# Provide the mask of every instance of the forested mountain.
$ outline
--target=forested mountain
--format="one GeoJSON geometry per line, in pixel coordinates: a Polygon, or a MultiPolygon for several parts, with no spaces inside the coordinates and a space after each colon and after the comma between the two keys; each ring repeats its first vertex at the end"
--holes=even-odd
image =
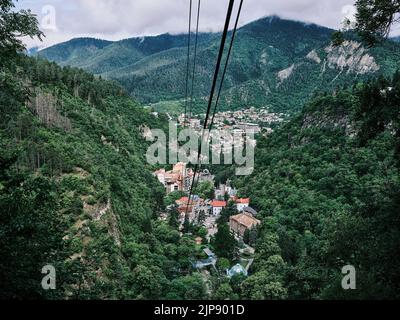
{"type": "MultiPolygon", "coordinates": [[[[370,49],[363,46],[357,37],[347,34],[348,40],[338,47],[331,47],[331,37],[333,30],[315,25],[281,19],[275,16],[256,21],[242,27],[238,32],[230,65],[225,83],[221,105],[222,109],[233,109],[252,106],[267,107],[274,111],[289,113],[300,110],[302,106],[316,91],[333,90],[341,85],[348,84],[381,74],[391,76],[400,65],[400,46],[389,41],[370,49]]],[[[113,43],[102,49],[94,49],[92,54],[76,57],[74,53],[65,57],[60,53],[74,51],[63,49],[68,43],[59,45],[43,50],[39,54],[58,63],[81,67],[104,77],[117,80],[140,102],[153,105],[160,110],[160,106],[167,109],[177,105],[181,105],[185,90],[186,46],[187,36],[182,35],[174,36],[168,34],[155,37],[135,38],[113,43]],[[161,101],[171,103],[156,104],[161,101]]],[[[204,110],[214,68],[220,39],[219,34],[201,34],[198,55],[198,67],[196,72],[195,105],[197,112],[204,110]]],[[[92,46],[78,39],[79,46],[76,51],[89,51],[92,46]]]]}
{"type": "Polygon", "coordinates": [[[112,42],[108,41],[90,38],[77,38],[64,43],[59,44],[55,47],[53,47],[46,49],[46,59],[52,61],[56,61],[60,63],[60,65],[73,65],[77,64],[77,68],[80,60],[85,59],[85,57],[90,56],[95,54],[99,51],[112,44],[112,42]]]}
{"type": "Polygon", "coordinates": [[[339,91],[334,94],[323,94],[313,98],[299,115],[267,138],[260,139],[256,154],[255,173],[247,178],[238,180],[242,193],[252,198],[263,222],[259,237],[253,275],[244,282],[242,295],[249,298],[267,298],[277,292],[276,297],[287,297],[293,299],[395,299],[400,297],[400,280],[398,270],[400,263],[398,251],[400,247],[400,118],[400,73],[396,73],[393,80],[381,79],[339,91]],[[343,291],[341,285],[341,268],[346,265],[353,265],[357,272],[357,290],[343,291]]]}
{"type": "MultiPolygon", "coordinates": [[[[72,66],[82,68],[96,74],[101,74],[121,68],[129,66],[149,56],[174,48],[181,48],[187,44],[187,36],[181,35],[174,36],[169,34],[164,34],[159,36],[127,39],[115,42],[88,38],[77,38],[40,51],[39,55],[57,63],[63,66],[72,66]]],[[[217,37],[217,35],[211,34],[199,34],[199,42],[201,43],[217,37]]]]}
{"type": "MultiPolygon", "coordinates": [[[[208,297],[202,278],[189,272],[191,267],[188,259],[196,250],[191,237],[181,237],[175,226],[158,220],[157,213],[162,206],[163,188],[156,182],[143,158],[147,145],[140,133],[143,125],[162,127],[166,120],[155,118],[127,97],[118,85],[98,79],[82,71],[21,56],[6,67],[2,66],[0,107],[2,115],[0,126],[0,199],[1,223],[0,244],[2,297],[29,298],[70,298],[199,299],[208,297]],[[50,262],[57,268],[57,284],[63,290],[43,291],[40,286],[41,268],[50,262]]],[[[257,150],[255,172],[252,176],[235,181],[243,195],[250,196],[262,222],[258,238],[256,259],[249,278],[222,282],[217,279],[212,284],[216,297],[228,297],[256,299],[308,298],[399,298],[398,264],[400,195],[399,167],[400,163],[399,122],[400,76],[396,74],[393,81],[381,80],[330,94],[318,95],[307,105],[302,113],[267,138],[261,139],[257,150]],[[340,289],[341,269],[346,263],[356,266],[358,290],[349,292],[340,289]]]]}
{"type": "Polygon", "coordinates": [[[186,275],[191,267],[187,257],[194,252],[194,241],[185,236],[181,237],[176,228],[158,220],[158,212],[163,206],[164,189],[154,177],[144,157],[148,144],[142,136],[142,130],[148,127],[163,128],[166,119],[155,117],[131,100],[117,84],[101,80],[81,70],[60,67],[55,64],[20,55],[10,58],[1,55],[0,90],[0,229],[0,298],[140,299],[174,298],[178,299],[206,297],[203,281],[197,276],[186,275]],[[41,286],[41,269],[49,263],[57,269],[57,290],[44,291],[41,286]]]}
{"type": "MultiPolygon", "coordinates": [[[[186,220],[181,231],[177,210],[167,210],[164,201],[173,204],[182,194],[165,195],[164,188],[151,173],[156,169],[146,162],[145,155],[148,145],[143,135],[148,128],[166,129],[167,119],[163,114],[155,115],[132,99],[131,95],[146,103],[162,101],[173,102],[183,98],[186,36],[165,35],[111,42],[94,39],[77,39],[42,51],[41,55],[58,63],[23,55],[25,48],[17,35],[42,37],[36,18],[28,11],[14,12],[13,1],[5,0],[0,7],[1,21],[0,62],[0,299],[341,299],[400,299],[400,215],[400,100],[399,45],[390,40],[367,50],[354,35],[345,34],[347,40],[335,47],[330,44],[332,29],[269,17],[242,27],[239,31],[223,97],[223,107],[266,106],[286,112],[299,111],[270,134],[258,136],[254,173],[247,177],[233,177],[234,166],[216,169],[215,173],[230,179],[241,197],[249,197],[262,226],[247,231],[246,236],[254,249],[247,276],[237,274],[230,278],[225,273],[237,259],[239,248],[228,226],[229,216],[238,214],[234,203],[230,202],[216,221],[217,233],[206,245],[195,245],[197,235],[205,240],[208,230],[186,220]],[[215,249],[218,259],[215,266],[202,274],[193,268],[192,261],[205,259],[204,247],[215,249]],[[357,290],[342,290],[342,268],[347,265],[355,266],[357,290]],[[57,290],[43,290],[41,270],[46,265],[55,266],[57,290]],[[96,75],[69,65],[87,69],[96,75]]],[[[201,34],[196,97],[205,98],[208,92],[219,41],[219,34],[201,34]]],[[[212,186],[195,190],[211,199],[215,190],[212,186]]],[[[198,98],[198,109],[206,101],[198,98]]]]}

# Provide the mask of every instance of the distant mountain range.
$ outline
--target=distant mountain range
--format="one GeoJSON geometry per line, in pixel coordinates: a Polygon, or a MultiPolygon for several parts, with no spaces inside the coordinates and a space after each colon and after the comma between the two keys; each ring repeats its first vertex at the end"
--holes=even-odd
{"type": "MultiPolygon", "coordinates": [[[[350,36],[341,47],[331,47],[331,35],[334,30],[313,24],[287,20],[272,15],[239,28],[221,100],[221,109],[234,109],[250,107],[268,107],[273,111],[289,113],[300,110],[303,104],[317,91],[330,91],[340,86],[381,74],[392,75],[400,65],[400,46],[392,41],[387,41],[379,47],[368,49],[362,46],[355,36],[350,36]]],[[[121,83],[139,102],[153,106],[157,110],[181,111],[185,92],[186,53],[187,35],[176,35],[165,34],[153,37],[135,38],[114,42],[88,38],[76,39],[39,51],[40,56],[63,65],[79,67],[108,79],[113,79],[121,83]]],[[[199,37],[199,47],[195,82],[194,105],[195,111],[202,112],[206,105],[220,41],[220,33],[201,33],[199,37]]]]}

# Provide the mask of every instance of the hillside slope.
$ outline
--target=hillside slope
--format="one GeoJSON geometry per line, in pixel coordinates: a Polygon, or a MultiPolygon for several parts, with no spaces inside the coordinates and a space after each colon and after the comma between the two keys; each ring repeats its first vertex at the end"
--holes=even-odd
{"type": "MultiPolygon", "coordinates": [[[[183,35],[177,35],[163,34],[158,36],[127,39],[114,42],[88,38],[76,38],[64,43],[47,48],[39,52],[38,55],[63,66],[70,66],[82,68],[95,74],[103,74],[121,68],[129,66],[139,61],[144,58],[160,52],[168,50],[172,48],[178,48],[187,45],[187,36],[183,35]]],[[[216,36],[212,34],[199,34],[199,42],[208,41],[216,36]]]]}
{"type": "Polygon", "coordinates": [[[259,210],[259,217],[263,222],[259,237],[253,275],[242,284],[246,288],[245,297],[252,298],[257,297],[256,288],[265,288],[257,295],[262,298],[279,289],[288,294],[289,299],[395,299],[400,297],[398,268],[400,264],[398,252],[400,235],[400,173],[400,125],[399,121],[400,103],[400,73],[396,73],[394,80],[381,80],[351,89],[341,90],[335,94],[325,94],[314,98],[299,115],[270,136],[261,140],[257,148],[255,171],[253,175],[237,181],[241,188],[241,193],[251,197],[253,206],[259,210]],[[357,278],[357,290],[342,290],[341,283],[343,276],[340,270],[347,265],[355,266],[357,278]]]}
{"type": "MultiPolygon", "coordinates": [[[[385,43],[379,48],[365,49],[356,38],[352,37],[340,48],[332,48],[329,43],[333,30],[315,25],[282,19],[272,16],[251,23],[242,27],[238,32],[230,65],[225,83],[221,105],[221,109],[234,109],[252,106],[259,107],[268,107],[274,111],[290,113],[300,110],[302,105],[317,91],[332,90],[342,85],[364,80],[372,76],[382,74],[387,76],[393,74],[399,66],[400,56],[400,46],[392,42],[385,43]]],[[[124,40],[76,60],[51,59],[59,63],[82,67],[110,79],[114,79],[121,83],[138,101],[158,107],[157,103],[161,101],[170,101],[171,105],[182,104],[185,88],[186,48],[185,36],[162,35],[158,37],[124,40]],[[157,50],[147,51],[141,56],[136,51],[144,52],[138,47],[147,45],[155,46],[157,50]]],[[[219,34],[202,34],[198,54],[198,64],[195,81],[195,106],[197,113],[204,110],[211,83],[211,79],[220,40],[219,34]]],[[[57,50],[58,46],[39,52],[43,56],[49,59],[48,50],[57,50]]]]}
{"type": "Polygon", "coordinates": [[[60,67],[55,64],[22,56],[7,62],[0,72],[0,192],[0,276],[1,289],[0,298],[35,299],[41,298],[74,299],[158,299],[165,298],[196,299],[206,296],[202,280],[195,275],[184,276],[191,267],[187,258],[194,249],[194,242],[157,218],[163,208],[164,189],[152,174],[152,168],[146,164],[145,155],[148,144],[141,135],[144,127],[164,128],[167,119],[156,118],[129,98],[118,84],[97,79],[81,70],[60,67]],[[56,268],[57,289],[48,291],[41,289],[42,268],[50,264],[56,268]]]}

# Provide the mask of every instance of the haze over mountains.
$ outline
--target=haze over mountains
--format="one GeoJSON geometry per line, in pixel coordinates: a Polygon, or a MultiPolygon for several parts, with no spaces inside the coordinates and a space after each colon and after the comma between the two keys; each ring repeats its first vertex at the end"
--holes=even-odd
{"type": "MultiPolygon", "coordinates": [[[[330,91],[340,86],[381,74],[391,76],[399,66],[400,56],[400,45],[389,41],[376,48],[367,49],[353,36],[340,47],[331,47],[331,35],[335,30],[311,24],[287,20],[274,16],[261,19],[244,26],[238,31],[221,101],[221,109],[234,109],[250,107],[268,107],[273,111],[289,113],[300,110],[302,105],[317,91],[330,91]]],[[[80,38],[48,48],[39,52],[40,56],[63,65],[79,67],[108,79],[113,79],[121,83],[133,97],[143,104],[150,104],[158,111],[180,111],[185,92],[185,82],[187,42],[187,35],[176,35],[164,34],[153,37],[135,38],[114,42],[88,38],[80,38]]],[[[213,33],[204,33],[199,35],[199,44],[195,83],[195,111],[200,112],[204,110],[209,92],[221,34],[213,33]]]]}

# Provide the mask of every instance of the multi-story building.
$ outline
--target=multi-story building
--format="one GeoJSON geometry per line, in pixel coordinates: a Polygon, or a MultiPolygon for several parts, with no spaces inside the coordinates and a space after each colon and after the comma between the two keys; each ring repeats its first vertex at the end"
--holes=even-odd
{"type": "Polygon", "coordinates": [[[218,216],[227,205],[226,201],[214,200],[211,203],[212,210],[212,214],[216,216],[218,216]]]}
{"type": "Polygon", "coordinates": [[[246,230],[250,230],[255,227],[261,223],[261,221],[257,219],[251,214],[247,212],[245,212],[240,214],[233,216],[230,217],[229,225],[230,227],[230,231],[236,236],[240,238],[243,238],[244,234],[245,234],[246,230]]]}
{"type": "Polygon", "coordinates": [[[245,199],[240,198],[235,200],[236,204],[236,205],[238,212],[242,212],[246,207],[249,207],[250,203],[250,199],[248,198],[243,198],[245,199]]]}
{"type": "Polygon", "coordinates": [[[193,169],[187,169],[186,164],[182,163],[177,163],[170,172],[163,169],[157,170],[154,174],[158,179],[162,183],[166,189],[167,194],[168,194],[174,191],[179,191],[188,192],[190,189],[191,182],[193,178],[193,169]]]}

